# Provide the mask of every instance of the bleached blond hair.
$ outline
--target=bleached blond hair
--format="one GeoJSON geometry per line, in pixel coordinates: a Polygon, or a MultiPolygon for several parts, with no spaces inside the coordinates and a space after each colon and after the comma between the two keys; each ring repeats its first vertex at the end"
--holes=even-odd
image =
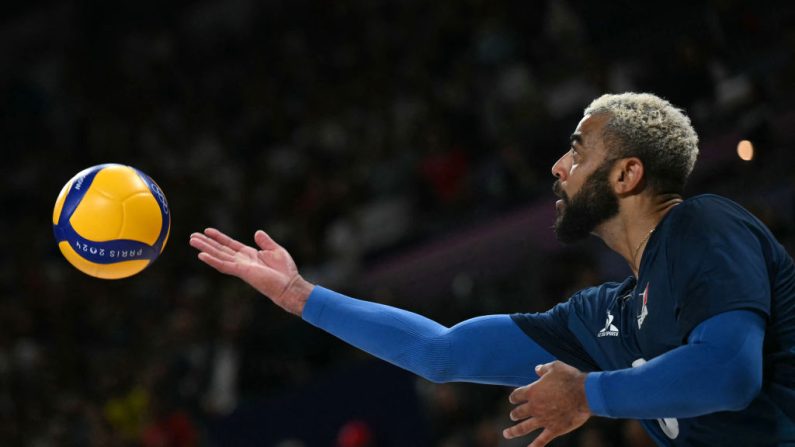
{"type": "Polygon", "coordinates": [[[585,109],[584,114],[596,115],[606,113],[609,117],[604,129],[604,137],[611,158],[637,157],[643,163],[646,180],[652,191],[659,194],[673,193],[681,194],[698,156],[698,137],[688,116],[669,102],[653,94],[628,92],[620,94],[606,94],[596,99],[585,109]]]}

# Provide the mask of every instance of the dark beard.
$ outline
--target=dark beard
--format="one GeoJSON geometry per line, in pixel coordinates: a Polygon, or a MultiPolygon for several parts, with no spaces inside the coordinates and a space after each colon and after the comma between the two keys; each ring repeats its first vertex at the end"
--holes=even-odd
{"type": "Polygon", "coordinates": [[[557,196],[563,200],[565,207],[559,211],[554,227],[557,239],[561,242],[567,244],[579,241],[590,235],[595,228],[618,213],[618,198],[613,192],[608,178],[614,159],[602,163],[586,180],[577,194],[570,198],[561,188],[559,180],[554,183],[553,190],[557,196]]]}

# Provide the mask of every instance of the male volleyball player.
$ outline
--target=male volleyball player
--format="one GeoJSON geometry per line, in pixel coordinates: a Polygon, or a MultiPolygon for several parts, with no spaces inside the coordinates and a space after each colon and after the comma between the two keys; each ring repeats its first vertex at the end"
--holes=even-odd
{"type": "Polygon", "coordinates": [[[434,381],[460,381],[518,386],[508,397],[515,406],[509,416],[517,423],[503,432],[509,439],[540,431],[530,446],[538,447],[582,425],[591,415],[639,419],[658,445],[766,446],[795,444],[795,267],[791,258],[762,223],[737,204],[719,196],[703,195],[684,200],[681,193],[696,160],[698,138],[686,114],[652,94],[604,95],[591,103],[571,137],[571,148],[552,166],[558,200],[555,232],[566,244],[594,234],[627,260],[634,275],[623,281],[587,288],[545,313],[483,316],[447,328],[421,316],[400,309],[350,298],[304,281],[288,253],[261,230],[253,236],[259,249],[244,245],[213,228],[190,236],[201,260],[221,272],[241,278],[284,309],[370,353],[434,381]]]}

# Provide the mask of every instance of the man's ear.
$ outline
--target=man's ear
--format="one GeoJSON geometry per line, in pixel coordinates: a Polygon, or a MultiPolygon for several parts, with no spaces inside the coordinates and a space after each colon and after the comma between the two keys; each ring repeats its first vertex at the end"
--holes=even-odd
{"type": "Polygon", "coordinates": [[[645,183],[645,173],[643,163],[636,157],[628,157],[616,161],[612,178],[615,179],[613,183],[614,192],[618,195],[625,195],[638,192],[642,189],[645,183]]]}

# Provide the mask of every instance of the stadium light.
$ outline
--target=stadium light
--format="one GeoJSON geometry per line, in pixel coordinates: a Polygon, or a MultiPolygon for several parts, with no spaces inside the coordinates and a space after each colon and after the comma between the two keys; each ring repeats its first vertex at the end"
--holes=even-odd
{"type": "Polygon", "coordinates": [[[737,153],[740,158],[744,161],[749,161],[753,160],[754,156],[754,147],[751,141],[747,140],[741,140],[737,146],[737,153]]]}

